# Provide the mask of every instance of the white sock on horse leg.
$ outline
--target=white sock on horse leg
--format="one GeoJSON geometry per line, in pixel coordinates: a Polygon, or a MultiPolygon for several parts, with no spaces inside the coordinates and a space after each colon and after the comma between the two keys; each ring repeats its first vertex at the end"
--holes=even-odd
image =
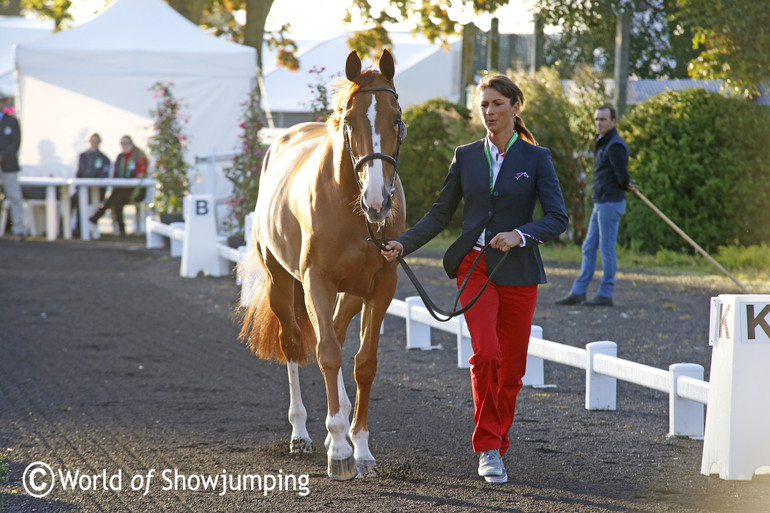
{"type": "Polygon", "coordinates": [[[326,422],[327,430],[331,439],[328,449],[328,455],[331,459],[338,460],[342,460],[351,456],[354,451],[346,439],[347,429],[349,423],[340,410],[332,416],[327,415],[326,422]]]}
{"type": "Polygon", "coordinates": [[[288,418],[292,426],[292,431],[291,440],[301,439],[310,443],[310,437],[306,428],[307,412],[302,401],[297,362],[287,362],[287,368],[289,381],[290,403],[288,418]]]}

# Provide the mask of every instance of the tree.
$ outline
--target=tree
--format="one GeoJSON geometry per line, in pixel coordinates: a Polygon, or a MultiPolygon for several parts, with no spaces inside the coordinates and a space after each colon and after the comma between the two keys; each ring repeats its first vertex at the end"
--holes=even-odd
{"type": "Polygon", "coordinates": [[[472,8],[475,14],[490,13],[509,3],[509,0],[393,0],[378,8],[373,7],[370,0],[351,0],[351,5],[347,8],[343,21],[348,24],[354,20],[372,24],[373,27],[353,34],[348,40],[348,45],[362,55],[372,56],[391,44],[385,24],[398,22],[402,20],[416,20],[414,31],[424,34],[431,42],[440,40],[446,45],[448,36],[460,32],[461,24],[450,17],[450,8],[472,8]]]}
{"type": "Polygon", "coordinates": [[[759,95],[759,84],[770,85],[770,10],[767,3],[754,0],[677,0],[681,9],[679,15],[680,19],[688,19],[694,26],[693,46],[701,51],[691,63],[688,70],[693,78],[724,79],[726,91],[739,96],[750,97],[759,95]]]}
{"type": "Polygon", "coordinates": [[[65,22],[73,20],[69,10],[72,5],[72,0],[22,0],[21,5],[22,9],[32,11],[44,18],[54,20],[54,32],[58,32],[62,29],[65,22]]]}
{"type": "Polygon", "coordinates": [[[684,17],[677,15],[679,8],[676,0],[599,0],[592,2],[581,0],[535,0],[535,11],[543,20],[545,24],[560,28],[560,32],[548,41],[546,49],[546,64],[559,70],[561,77],[570,77],[577,66],[586,64],[611,77],[615,59],[616,16],[620,9],[631,9],[631,42],[629,50],[629,75],[641,78],[683,78],[687,76],[687,64],[698,53],[691,48],[692,30],[684,17]]]}
{"type": "Polygon", "coordinates": [[[21,15],[21,0],[0,0],[0,15],[9,16],[17,16],[21,15]]]}

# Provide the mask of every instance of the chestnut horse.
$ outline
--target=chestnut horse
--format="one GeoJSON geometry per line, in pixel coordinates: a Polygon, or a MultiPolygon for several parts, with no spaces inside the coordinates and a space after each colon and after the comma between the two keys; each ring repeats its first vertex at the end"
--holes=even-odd
{"type": "Polygon", "coordinates": [[[263,164],[254,223],[255,250],[253,256],[261,270],[261,281],[242,322],[241,337],[259,357],[287,364],[290,389],[289,419],[292,425],[291,452],[312,452],[311,443],[305,424],[307,416],[300,394],[298,366],[312,358],[313,352],[324,378],[327,398],[326,439],[329,477],[340,481],[374,472],[375,461],[368,447],[367,414],[371,388],[376,372],[379,329],[397,287],[397,262],[387,263],[376,246],[367,240],[372,223],[385,237],[395,238],[405,230],[404,195],[396,172],[399,147],[406,130],[392,79],[396,69],[391,55],[386,49],[379,61],[379,70],[361,71],[361,62],[355,51],[346,58],[346,82],[335,99],[335,111],[326,123],[304,123],[290,128],[270,146],[263,164]],[[341,377],[342,347],[350,320],[361,310],[360,348],[355,357],[356,402],[352,425],[349,420],[351,405],[341,377]],[[354,447],[345,439],[348,434],[354,447]]]}

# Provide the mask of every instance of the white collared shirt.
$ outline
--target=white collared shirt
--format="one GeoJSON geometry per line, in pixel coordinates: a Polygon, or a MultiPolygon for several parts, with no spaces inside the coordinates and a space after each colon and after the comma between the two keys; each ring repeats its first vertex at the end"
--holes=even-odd
{"type": "MultiPolygon", "coordinates": [[[[488,146],[491,158],[492,166],[492,187],[494,188],[504,159],[505,153],[501,152],[497,146],[492,142],[488,136],[487,136],[485,141],[488,146]]],[[[481,234],[476,244],[481,247],[485,247],[486,228],[481,234]]],[[[514,229],[520,236],[522,241],[518,246],[523,247],[526,245],[526,240],[522,232],[518,229],[514,229]]]]}

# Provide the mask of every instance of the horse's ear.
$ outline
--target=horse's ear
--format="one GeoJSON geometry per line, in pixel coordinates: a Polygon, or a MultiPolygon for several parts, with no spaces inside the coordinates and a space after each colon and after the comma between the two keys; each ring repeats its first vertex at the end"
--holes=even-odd
{"type": "Polygon", "coordinates": [[[392,80],[395,74],[395,69],[394,60],[391,53],[385,48],[379,60],[379,67],[380,71],[387,80],[392,80]]]}
{"type": "Polygon", "coordinates": [[[354,81],[360,76],[361,72],[361,62],[355,50],[352,50],[348,56],[346,62],[345,70],[346,72],[346,76],[349,81],[354,81]]]}

